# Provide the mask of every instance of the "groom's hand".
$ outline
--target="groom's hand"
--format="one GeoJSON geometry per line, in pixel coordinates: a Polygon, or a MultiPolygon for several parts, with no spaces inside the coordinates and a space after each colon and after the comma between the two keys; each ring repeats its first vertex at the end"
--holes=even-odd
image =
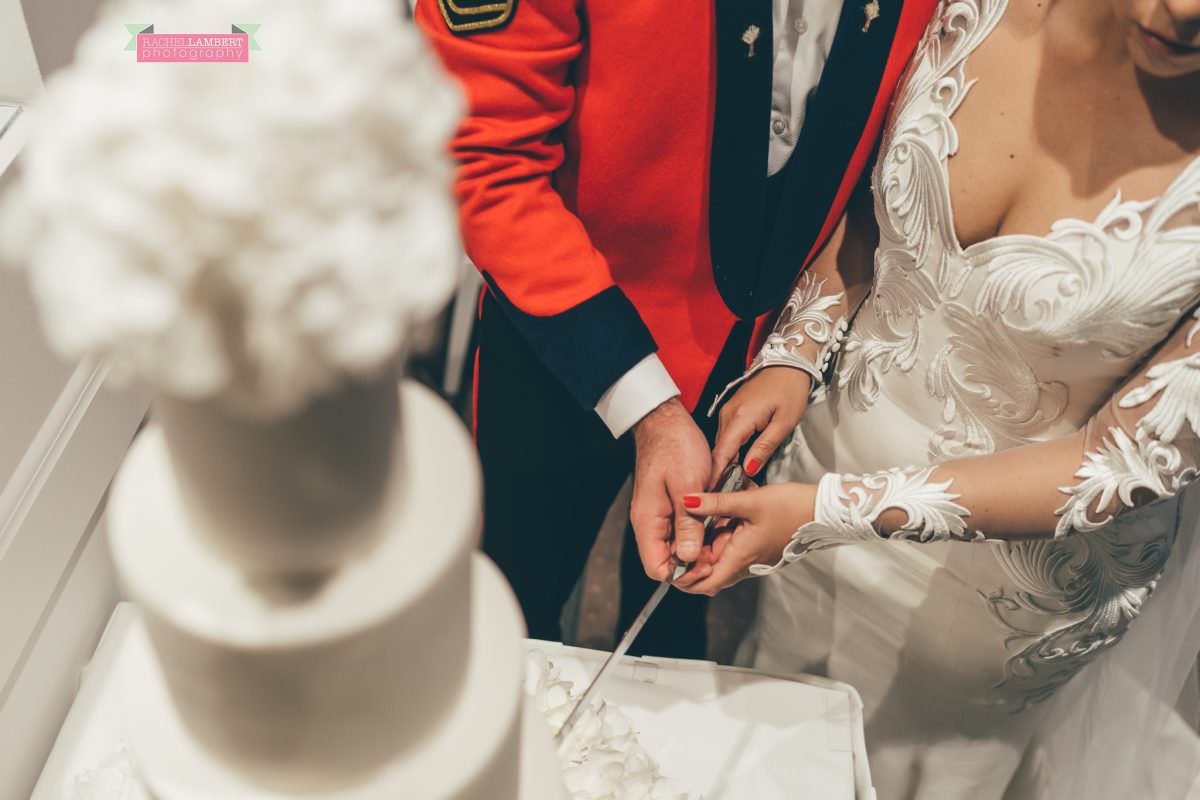
{"type": "Polygon", "coordinates": [[[699,559],[704,537],[702,522],[688,514],[682,498],[707,490],[711,472],[711,458],[707,440],[679,399],[672,399],[659,406],[635,425],[636,463],[631,518],[640,555],[647,575],[656,580],[663,580],[669,572],[673,532],[675,553],[681,561],[690,563],[699,559]]]}
{"type": "Polygon", "coordinates": [[[747,380],[721,408],[719,415],[719,427],[712,454],[713,474],[720,474],[729,463],[737,458],[741,448],[757,434],[756,438],[746,454],[743,467],[747,475],[755,477],[781,444],[789,439],[807,408],[812,379],[806,372],[789,366],[774,366],[765,368],[747,380]]]}

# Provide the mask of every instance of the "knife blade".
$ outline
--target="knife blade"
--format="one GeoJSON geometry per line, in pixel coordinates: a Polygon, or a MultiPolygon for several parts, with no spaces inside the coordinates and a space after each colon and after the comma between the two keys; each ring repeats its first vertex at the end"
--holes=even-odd
{"type": "MultiPolygon", "coordinates": [[[[580,696],[555,736],[556,744],[561,745],[608,676],[626,653],[674,583],[686,572],[690,565],[680,561],[672,554],[670,572],[655,590],[625,633],[616,647],[606,659],[586,689],[580,696]]],[[[724,469],[715,491],[719,493],[738,491],[744,487],[747,478],[738,463],[734,462],[724,469]]],[[[710,544],[713,531],[719,518],[710,516],[704,519],[704,541],[710,544]]]]}

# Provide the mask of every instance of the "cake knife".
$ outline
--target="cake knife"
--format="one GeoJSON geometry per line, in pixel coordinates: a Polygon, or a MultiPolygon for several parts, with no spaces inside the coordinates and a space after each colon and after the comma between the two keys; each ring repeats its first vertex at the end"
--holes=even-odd
{"type": "MultiPolygon", "coordinates": [[[[555,736],[556,745],[562,743],[578,721],[584,709],[588,706],[607,676],[629,649],[651,616],[675,582],[686,572],[690,565],[679,560],[672,554],[669,576],[660,583],[612,652],[607,658],[588,686],[578,699],[555,736]]],[[[719,493],[740,491],[744,486],[746,481],[745,473],[735,460],[724,469],[715,491],[719,493]]],[[[711,542],[712,534],[719,517],[711,516],[704,519],[704,543],[711,542]]]]}

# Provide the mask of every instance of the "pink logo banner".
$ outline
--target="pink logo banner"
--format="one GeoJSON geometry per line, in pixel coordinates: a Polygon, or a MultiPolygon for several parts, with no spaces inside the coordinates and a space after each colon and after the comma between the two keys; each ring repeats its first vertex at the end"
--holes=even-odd
{"type": "Polygon", "coordinates": [[[249,35],[245,33],[217,34],[174,34],[140,33],[137,37],[137,61],[142,62],[249,62],[249,35]]]}

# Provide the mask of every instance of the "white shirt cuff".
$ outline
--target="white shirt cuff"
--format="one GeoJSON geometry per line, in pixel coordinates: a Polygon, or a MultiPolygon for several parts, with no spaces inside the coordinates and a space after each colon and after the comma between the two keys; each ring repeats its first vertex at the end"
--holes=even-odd
{"type": "Polygon", "coordinates": [[[595,407],[596,412],[615,437],[620,437],[647,414],[664,402],[680,395],[680,391],[656,354],[651,354],[630,369],[603,394],[595,407]]]}

